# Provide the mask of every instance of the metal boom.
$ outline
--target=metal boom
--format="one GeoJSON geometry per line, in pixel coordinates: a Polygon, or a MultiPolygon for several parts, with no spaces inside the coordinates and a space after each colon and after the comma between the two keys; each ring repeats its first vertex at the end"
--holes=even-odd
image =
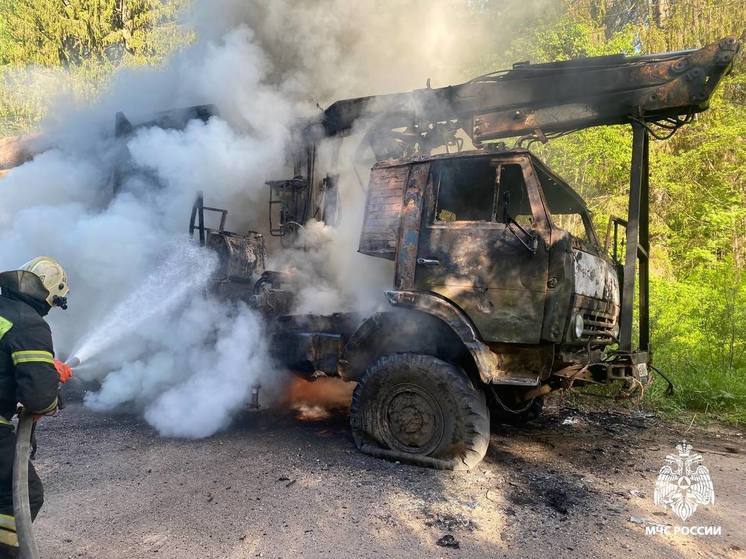
{"type": "Polygon", "coordinates": [[[587,127],[630,123],[637,119],[651,122],[688,116],[707,109],[711,95],[721,79],[730,69],[740,45],[735,38],[729,37],[699,49],[632,57],[621,55],[604,56],[541,64],[517,63],[511,69],[481,76],[462,84],[433,89],[427,88],[404,93],[365,97],[337,101],[325,110],[322,117],[323,135],[332,136],[348,132],[360,117],[384,118],[387,129],[416,126],[424,132],[425,126],[440,122],[457,121],[476,143],[527,134],[540,130],[546,134],[566,132],[587,127]]]}

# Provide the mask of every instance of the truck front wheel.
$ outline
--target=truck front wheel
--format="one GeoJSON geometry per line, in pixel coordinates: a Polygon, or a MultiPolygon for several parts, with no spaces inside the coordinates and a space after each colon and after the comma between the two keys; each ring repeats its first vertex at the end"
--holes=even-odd
{"type": "Polygon", "coordinates": [[[382,357],[366,370],[354,391],[351,409],[351,424],[353,437],[358,448],[362,451],[375,456],[441,469],[463,470],[472,468],[482,460],[488,448],[490,431],[489,411],[483,391],[473,385],[465,373],[456,366],[429,355],[409,354],[397,354],[382,357]]]}

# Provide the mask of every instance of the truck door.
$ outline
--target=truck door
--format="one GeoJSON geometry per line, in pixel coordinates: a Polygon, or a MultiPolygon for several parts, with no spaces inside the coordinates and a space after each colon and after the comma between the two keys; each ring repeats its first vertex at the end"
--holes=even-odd
{"type": "Polygon", "coordinates": [[[453,158],[433,161],[425,196],[414,283],[418,289],[435,292],[451,300],[469,315],[485,341],[517,343],[538,343],[541,334],[548,272],[548,220],[538,189],[538,184],[527,155],[510,155],[503,156],[453,158]]]}

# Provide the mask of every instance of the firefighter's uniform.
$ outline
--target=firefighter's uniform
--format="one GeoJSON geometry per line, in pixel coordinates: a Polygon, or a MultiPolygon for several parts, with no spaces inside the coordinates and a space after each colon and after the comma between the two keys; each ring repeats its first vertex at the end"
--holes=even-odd
{"type": "MultiPolygon", "coordinates": [[[[43,317],[51,307],[45,300],[22,288],[26,283],[16,280],[27,272],[13,272],[0,274],[0,377],[0,557],[13,556],[17,545],[13,513],[12,474],[15,451],[15,432],[11,419],[16,414],[18,402],[31,412],[40,415],[52,413],[56,410],[60,377],[55,366],[51,331],[43,317]],[[8,279],[7,274],[17,274],[8,279]]],[[[33,466],[29,462],[29,498],[32,517],[36,517],[43,503],[43,486],[33,466]]]]}

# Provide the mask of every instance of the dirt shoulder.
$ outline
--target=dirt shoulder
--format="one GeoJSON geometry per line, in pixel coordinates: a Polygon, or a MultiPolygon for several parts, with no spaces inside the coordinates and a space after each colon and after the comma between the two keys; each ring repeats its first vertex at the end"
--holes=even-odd
{"type": "Polygon", "coordinates": [[[126,558],[459,557],[746,557],[746,521],[745,442],[740,432],[723,428],[695,428],[628,413],[583,412],[551,405],[541,420],[523,428],[503,427],[493,435],[487,458],[475,471],[464,473],[434,471],[370,458],[355,451],[343,414],[312,422],[298,420],[290,412],[248,412],[237,418],[230,430],[207,440],[189,441],[161,438],[135,416],[96,414],[75,404],[40,425],[37,467],[46,485],[46,504],[36,524],[43,557],[126,558]],[[653,504],[654,483],[665,458],[684,437],[703,455],[714,485],[716,504],[699,508],[685,525],[722,526],[721,536],[646,535],[646,524],[681,525],[671,512],[653,504]],[[435,543],[449,533],[460,547],[441,547],[435,543]]]}

